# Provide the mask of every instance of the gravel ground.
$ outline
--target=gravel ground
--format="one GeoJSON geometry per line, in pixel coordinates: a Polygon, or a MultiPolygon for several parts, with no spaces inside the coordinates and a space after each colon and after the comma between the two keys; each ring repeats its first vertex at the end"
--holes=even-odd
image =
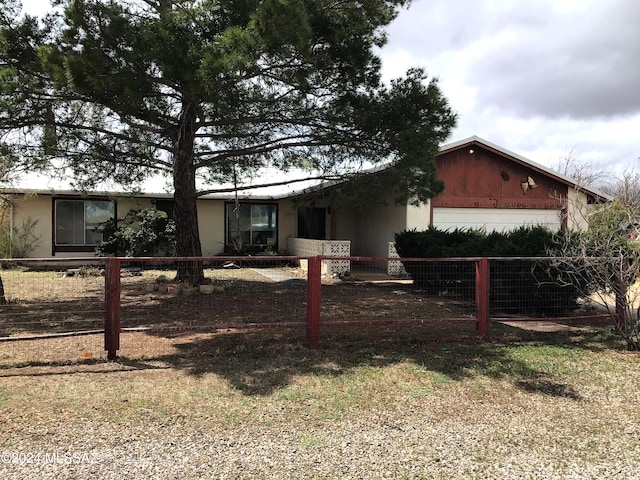
{"type": "MultiPolygon", "coordinates": [[[[593,457],[585,456],[585,446],[574,440],[571,431],[556,428],[554,418],[541,418],[532,424],[526,417],[539,414],[545,400],[520,396],[511,408],[480,401],[463,401],[464,411],[446,413],[435,408],[426,411],[429,402],[421,402],[404,409],[397,407],[360,417],[288,426],[285,416],[265,414],[258,422],[239,426],[207,429],[181,418],[163,425],[127,425],[79,423],[74,428],[51,432],[31,428],[5,442],[0,474],[4,479],[38,478],[43,479],[100,478],[104,479],[277,478],[288,479],[311,478],[374,479],[392,478],[470,479],[637,479],[639,474],[640,442],[635,442],[635,449],[620,451],[605,438],[593,437],[593,457]],[[21,458],[11,458],[11,451],[23,452],[21,458]]],[[[575,417],[576,428],[581,428],[589,407],[569,399],[559,399],[553,413],[575,417]]],[[[624,435],[640,440],[640,428],[613,413],[602,422],[614,421],[624,435]]]]}

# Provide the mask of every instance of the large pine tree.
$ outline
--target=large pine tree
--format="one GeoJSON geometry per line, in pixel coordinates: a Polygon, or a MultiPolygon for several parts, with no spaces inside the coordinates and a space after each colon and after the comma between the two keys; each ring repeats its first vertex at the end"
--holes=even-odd
{"type": "MultiPolygon", "coordinates": [[[[429,80],[423,71],[415,68],[389,86],[382,83],[376,48],[385,44],[385,28],[395,17],[404,0],[64,0],[44,21],[21,15],[17,1],[7,0],[0,9],[0,127],[5,147],[28,169],[45,169],[54,164],[59,171],[72,172],[78,188],[87,189],[106,180],[129,186],[159,171],[172,176],[175,199],[178,255],[188,257],[201,255],[196,206],[197,196],[212,191],[210,187],[240,173],[245,177],[269,167],[284,172],[294,169],[307,170],[310,178],[335,179],[347,178],[367,165],[394,164],[386,186],[397,198],[424,201],[442,188],[436,177],[434,160],[439,144],[447,138],[456,118],[434,79],[429,80]]],[[[200,273],[184,265],[179,277],[197,283],[200,273]]]]}

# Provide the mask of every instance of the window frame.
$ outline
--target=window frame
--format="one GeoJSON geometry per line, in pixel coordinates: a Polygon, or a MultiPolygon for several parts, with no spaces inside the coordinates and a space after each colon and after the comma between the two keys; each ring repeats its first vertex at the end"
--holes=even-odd
{"type": "Polygon", "coordinates": [[[168,199],[157,199],[152,202],[156,210],[165,212],[169,220],[175,221],[175,200],[172,198],[168,199]]]}
{"type": "Polygon", "coordinates": [[[117,202],[112,198],[105,197],[85,198],[81,198],[69,196],[57,196],[52,198],[52,254],[63,252],[94,252],[97,244],[86,244],[86,202],[108,202],[112,204],[113,208],[113,219],[117,219],[117,202]],[[83,202],[83,218],[84,244],[58,244],[57,237],[57,201],[83,202]]]}
{"type": "MultiPolygon", "coordinates": [[[[276,202],[252,202],[239,202],[240,207],[246,206],[255,207],[273,207],[274,211],[273,216],[274,223],[273,230],[273,242],[270,242],[267,237],[266,243],[253,243],[254,232],[253,227],[253,223],[251,223],[250,237],[251,241],[248,245],[242,245],[245,247],[256,249],[264,250],[268,248],[273,248],[277,250],[278,246],[279,224],[279,204],[276,202]]],[[[224,211],[224,222],[225,230],[224,235],[225,245],[229,245],[231,240],[230,223],[230,214],[236,206],[235,202],[225,202],[224,211]]]]}

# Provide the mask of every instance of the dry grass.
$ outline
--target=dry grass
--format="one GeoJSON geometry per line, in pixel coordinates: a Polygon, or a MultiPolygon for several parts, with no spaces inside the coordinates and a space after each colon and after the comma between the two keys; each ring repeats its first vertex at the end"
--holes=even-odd
{"type": "Polygon", "coordinates": [[[94,436],[102,430],[125,437],[169,425],[178,425],[182,433],[223,435],[298,432],[296,448],[306,452],[334,448],[341,436],[368,429],[376,436],[381,423],[398,432],[418,430],[425,442],[432,442],[428,451],[400,435],[396,448],[409,449],[411,457],[433,462],[437,456],[444,463],[424,477],[482,478],[479,472],[488,472],[486,478],[502,478],[500,467],[523,468],[528,475],[503,478],[562,478],[559,472],[588,472],[584,475],[564,478],[596,478],[621,466],[636,464],[640,448],[640,413],[636,407],[640,384],[640,356],[620,350],[622,346],[603,327],[552,333],[527,331],[496,325],[494,342],[478,343],[468,325],[439,324],[416,327],[387,327],[354,332],[345,328],[327,329],[322,349],[311,351],[304,347],[301,331],[224,331],[215,334],[166,337],[124,333],[120,360],[110,363],[103,361],[100,336],[4,344],[0,358],[0,391],[2,447],[11,451],[13,442],[34,449],[85,438],[83,431],[89,423],[94,436]],[[549,477],[529,469],[548,467],[549,477]],[[87,351],[93,352],[93,359],[80,358],[87,351]]]}

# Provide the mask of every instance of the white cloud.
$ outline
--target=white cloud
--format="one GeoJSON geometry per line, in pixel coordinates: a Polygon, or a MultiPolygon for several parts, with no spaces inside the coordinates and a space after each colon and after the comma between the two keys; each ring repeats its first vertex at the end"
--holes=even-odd
{"type": "Polygon", "coordinates": [[[431,75],[439,77],[441,87],[460,116],[453,140],[476,134],[541,163],[553,164],[571,148],[582,158],[618,169],[635,164],[640,153],[640,139],[637,134],[640,124],[640,66],[637,53],[640,46],[640,3],[635,0],[541,0],[534,2],[511,0],[419,0],[403,11],[389,29],[389,43],[382,51],[384,79],[399,77],[411,66],[421,66],[431,75]]]}

